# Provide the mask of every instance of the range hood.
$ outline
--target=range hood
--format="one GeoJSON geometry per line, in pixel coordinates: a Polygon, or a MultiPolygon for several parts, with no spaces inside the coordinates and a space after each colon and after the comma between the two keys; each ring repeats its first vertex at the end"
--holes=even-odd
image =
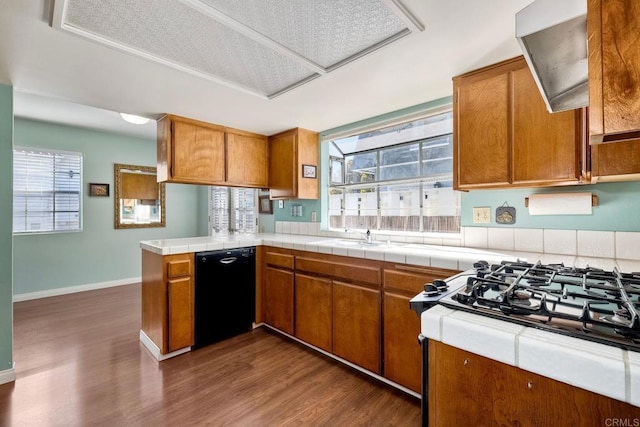
{"type": "Polygon", "coordinates": [[[516,14],[516,36],[522,48],[524,56],[534,77],[549,112],[556,112],[585,107],[589,105],[587,43],[587,0],[536,0],[516,14]]]}

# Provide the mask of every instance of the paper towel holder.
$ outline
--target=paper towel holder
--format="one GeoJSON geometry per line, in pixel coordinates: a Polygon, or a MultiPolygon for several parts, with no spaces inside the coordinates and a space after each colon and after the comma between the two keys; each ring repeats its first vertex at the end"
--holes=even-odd
{"type": "MultiPolygon", "coordinates": [[[[595,193],[591,195],[592,199],[592,206],[594,207],[598,206],[599,202],[598,197],[595,193]]],[[[525,207],[529,207],[529,197],[525,197],[525,203],[524,201],[525,207]]]]}

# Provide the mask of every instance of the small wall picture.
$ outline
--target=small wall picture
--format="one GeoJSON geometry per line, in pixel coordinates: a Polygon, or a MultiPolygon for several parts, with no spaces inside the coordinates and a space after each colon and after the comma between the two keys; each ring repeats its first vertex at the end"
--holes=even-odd
{"type": "Polygon", "coordinates": [[[109,184],[95,183],[90,183],[89,186],[89,196],[102,197],[109,197],[109,184]]]}
{"type": "Polygon", "coordinates": [[[268,195],[264,196],[259,196],[259,213],[264,214],[271,214],[273,213],[272,202],[269,197],[268,195]]]}
{"type": "Polygon", "coordinates": [[[302,174],[304,178],[317,178],[316,167],[315,165],[306,165],[302,165],[303,170],[303,174],[302,174]]]}

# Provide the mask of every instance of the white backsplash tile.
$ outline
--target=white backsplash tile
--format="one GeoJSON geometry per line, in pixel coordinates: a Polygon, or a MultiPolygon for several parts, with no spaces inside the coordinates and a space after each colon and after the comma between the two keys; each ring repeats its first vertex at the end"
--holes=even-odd
{"type": "Polygon", "coordinates": [[[514,249],[518,251],[539,253],[543,253],[543,229],[529,229],[525,228],[521,229],[514,229],[514,249]]]}
{"type": "Polygon", "coordinates": [[[621,259],[640,260],[640,233],[636,232],[615,232],[615,244],[616,258],[621,259]]]}
{"type": "Polygon", "coordinates": [[[464,246],[468,247],[481,248],[488,248],[488,232],[486,227],[464,227],[463,231],[464,241],[464,246]]]}
{"type": "Polygon", "coordinates": [[[288,221],[283,221],[282,224],[282,230],[281,232],[285,234],[291,234],[291,223],[288,221]]]}
{"type": "Polygon", "coordinates": [[[577,255],[587,257],[612,258],[615,256],[615,243],[614,232],[608,231],[577,230],[577,255]]]}
{"type": "Polygon", "coordinates": [[[290,222],[290,233],[293,234],[300,234],[300,223],[298,222],[290,222]]]}
{"type": "Polygon", "coordinates": [[[282,229],[283,227],[283,222],[281,221],[275,221],[275,232],[278,233],[283,233],[282,229]]]}
{"type": "Polygon", "coordinates": [[[577,255],[577,237],[576,230],[566,230],[544,229],[544,253],[571,255],[577,255]]]}
{"type": "Polygon", "coordinates": [[[514,250],[514,228],[487,228],[488,242],[488,248],[506,250],[514,250]]]}

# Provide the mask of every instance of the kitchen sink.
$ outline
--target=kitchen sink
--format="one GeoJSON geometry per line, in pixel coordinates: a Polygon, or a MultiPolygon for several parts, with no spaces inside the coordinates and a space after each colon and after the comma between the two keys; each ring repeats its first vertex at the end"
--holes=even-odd
{"type": "Polygon", "coordinates": [[[387,246],[387,242],[381,241],[376,241],[368,242],[364,240],[344,239],[336,239],[332,240],[326,240],[319,243],[324,243],[334,245],[352,247],[368,247],[387,246]]]}

